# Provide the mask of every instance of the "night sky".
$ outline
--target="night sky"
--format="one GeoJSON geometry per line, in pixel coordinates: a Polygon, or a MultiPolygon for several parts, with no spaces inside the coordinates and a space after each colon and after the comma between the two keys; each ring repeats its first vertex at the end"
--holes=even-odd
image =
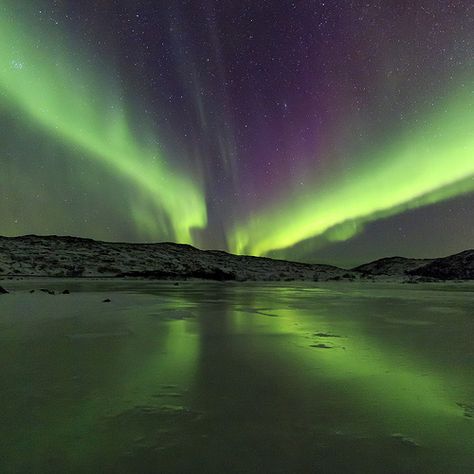
{"type": "Polygon", "coordinates": [[[398,1],[174,0],[56,0],[0,0],[0,235],[64,234],[116,241],[174,241],[239,253],[350,265],[389,255],[429,257],[441,256],[474,247],[474,9],[471,1],[428,0],[398,1]]]}

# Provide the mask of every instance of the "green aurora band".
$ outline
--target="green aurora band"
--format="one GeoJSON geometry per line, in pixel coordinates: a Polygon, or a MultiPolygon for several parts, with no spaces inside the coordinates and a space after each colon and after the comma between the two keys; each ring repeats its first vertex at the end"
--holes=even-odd
{"type": "Polygon", "coordinates": [[[329,242],[348,240],[359,232],[365,223],[454,197],[474,190],[474,104],[471,90],[464,85],[433,113],[428,116],[422,126],[415,127],[382,150],[376,150],[363,157],[361,166],[351,169],[350,176],[334,180],[326,185],[311,187],[310,191],[279,203],[273,203],[272,207],[249,218],[245,223],[234,228],[229,241],[231,251],[241,254],[266,255],[274,251],[282,251],[304,240],[317,237],[329,242]]]}
{"type": "Polygon", "coordinates": [[[48,34],[47,41],[35,39],[15,15],[8,11],[4,1],[0,1],[2,12],[0,16],[0,108],[18,111],[48,134],[81,151],[83,157],[98,162],[110,172],[126,179],[152,202],[152,218],[149,212],[141,213],[138,206],[131,206],[131,213],[137,225],[159,235],[163,222],[167,222],[177,242],[192,243],[192,229],[206,227],[207,217],[204,194],[195,177],[189,177],[170,168],[154,145],[150,145],[148,140],[138,143],[136,135],[128,124],[126,112],[110,80],[104,81],[82,61],[79,65],[77,55],[63,46],[65,38],[58,34],[53,42],[53,34],[48,34]]]}
{"type": "MultiPolygon", "coordinates": [[[[177,242],[193,243],[192,229],[204,229],[207,224],[206,200],[203,182],[198,173],[172,168],[158,148],[150,124],[129,124],[127,110],[122,103],[120,89],[111,79],[100,74],[66,44],[67,37],[49,30],[46,38],[17,18],[16,11],[7,9],[8,1],[0,0],[0,108],[33,124],[46,134],[71,148],[82,157],[100,165],[110,174],[126,180],[137,193],[136,202],[129,202],[128,212],[140,232],[155,240],[169,235],[177,242]]],[[[474,189],[474,111],[472,93],[466,85],[458,88],[437,111],[428,113],[422,125],[418,124],[389,144],[370,151],[356,160],[350,174],[308,187],[306,191],[288,192],[285,197],[265,209],[251,213],[245,221],[234,224],[227,233],[229,251],[242,254],[266,255],[287,249],[305,240],[318,237],[322,243],[347,240],[357,234],[366,223],[469,192],[474,189]]]]}

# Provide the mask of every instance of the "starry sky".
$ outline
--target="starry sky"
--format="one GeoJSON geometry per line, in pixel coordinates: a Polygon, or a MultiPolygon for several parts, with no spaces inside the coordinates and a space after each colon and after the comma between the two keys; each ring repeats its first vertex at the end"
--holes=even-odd
{"type": "Polygon", "coordinates": [[[474,247],[474,10],[472,2],[443,0],[394,1],[180,0],[0,0],[0,235],[45,234],[75,235],[105,240],[146,242],[173,241],[240,253],[350,266],[388,255],[428,257],[445,255],[474,247]]]}

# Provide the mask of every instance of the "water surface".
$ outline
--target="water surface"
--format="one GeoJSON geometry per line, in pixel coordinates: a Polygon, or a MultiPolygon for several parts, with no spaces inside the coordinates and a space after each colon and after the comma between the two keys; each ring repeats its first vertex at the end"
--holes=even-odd
{"type": "Polygon", "coordinates": [[[1,283],[13,292],[0,298],[0,348],[1,378],[0,472],[5,473],[183,473],[187,472],[284,473],[311,472],[334,473],[469,473],[474,471],[474,294],[470,285],[298,284],[194,283],[38,280],[1,283]],[[71,295],[49,295],[37,289],[71,290],[71,295]]]}

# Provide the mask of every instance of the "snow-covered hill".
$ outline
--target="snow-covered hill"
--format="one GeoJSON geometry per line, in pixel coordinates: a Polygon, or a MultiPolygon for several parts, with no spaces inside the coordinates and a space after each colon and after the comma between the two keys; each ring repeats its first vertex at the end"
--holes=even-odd
{"type": "Polygon", "coordinates": [[[366,279],[416,280],[437,279],[443,280],[462,279],[474,279],[474,250],[468,250],[452,256],[438,259],[412,259],[400,257],[384,258],[355,268],[349,271],[329,265],[309,264],[230,254],[222,251],[203,251],[191,246],[172,243],[142,244],[100,242],[85,238],[29,235],[20,237],[0,237],[0,277],[37,276],[48,277],[139,277],[161,279],[178,279],[193,278],[221,280],[289,281],[293,280],[312,281],[366,279]]]}
{"type": "Polygon", "coordinates": [[[346,276],[347,271],[332,266],[307,264],[245,256],[238,256],[219,251],[202,251],[191,246],[171,243],[143,244],[117,243],[109,243],[80,238],[51,236],[41,237],[32,235],[12,238],[0,237],[0,276],[92,277],[140,277],[180,279],[185,278],[196,278],[220,280],[254,280],[261,281],[292,280],[324,280],[346,276]]]}

